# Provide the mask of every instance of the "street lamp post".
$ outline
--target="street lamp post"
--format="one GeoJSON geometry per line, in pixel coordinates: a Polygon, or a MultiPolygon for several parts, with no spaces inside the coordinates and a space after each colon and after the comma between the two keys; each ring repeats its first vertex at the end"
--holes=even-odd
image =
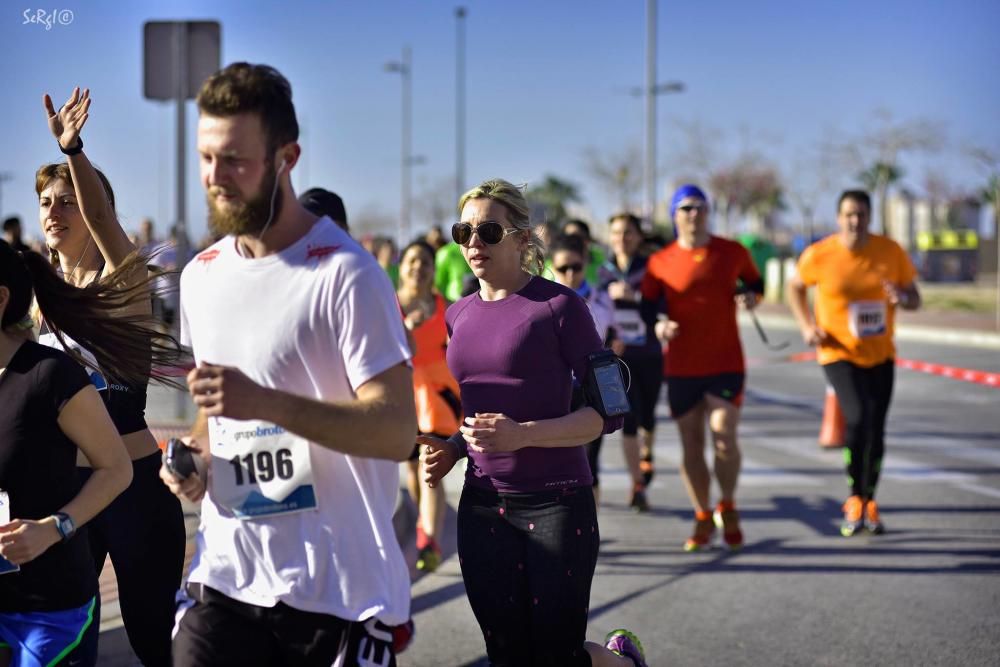
{"type": "Polygon", "coordinates": [[[400,247],[407,243],[410,235],[411,181],[411,168],[413,164],[411,142],[412,123],[411,110],[412,81],[411,51],[409,46],[404,46],[402,53],[402,59],[399,63],[394,61],[386,63],[384,67],[387,72],[396,72],[400,74],[402,83],[401,144],[401,195],[399,228],[397,241],[400,247]]]}
{"type": "Polygon", "coordinates": [[[456,177],[456,187],[455,202],[459,200],[465,190],[466,185],[465,180],[465,26],[466,8],[460,6],[455,9],[456,23],[456,177]]]}
{"type": "Polygon", "coordinates": [[[645,87],[646,127],[646,139],[644,173],[646,195],[645,212],[651,224],[654,218],[656,195],[655,172],[656,168],[656,97],[653,91],[656,79],[657,28],[656,24],[657,6],[658,0],[647,0],[646,5],[647,12],[646,21],[647,34],[646,45],[646,83],[645,87]]]}
{"type": "Polygon", "coordinates": [[[645,98],[646,117],[644,177],[645,185],[645,212],[651,223],[654,219],[656,199],[656,136],[657,114],[656,95],[684,91],[684,84],[677,82],[656,84],[657,36],[657,0],[646,0],[646,86],[633,94],[643,94],[645,98]]]}
{"type": "Polygon", "coordinates": [[[656,96],[683,92],[686,88],[684,83],[676,81],[671,81],[642,87],[636,86],[627,90],[632,97],[645,97],[647,114],[646,121],[646,139],[644,168],[645,196],[645,212],[652,221],[655,208],[656,196],[656,146],[657,142],[656,127],[656,96]]]}

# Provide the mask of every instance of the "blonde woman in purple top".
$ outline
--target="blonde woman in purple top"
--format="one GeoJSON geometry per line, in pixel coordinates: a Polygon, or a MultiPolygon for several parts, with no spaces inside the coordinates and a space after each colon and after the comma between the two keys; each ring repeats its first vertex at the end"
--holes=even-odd
{"type": "Polygon", "coordinates": [[[449,307],[446,320],[451,340],[447,354],[449,368],[460,384],[464,419],[462,430],[447,440],[422,435],[427,482],[433,486],[466,454],[469,458],[458,514],[458,552],[468,599],[482,630],[490,663],[498,666],[565,665],[633,667],[646,665],[638,638],[623,629],[611,632],[602,645],[585,641],[590,589],[598,554],[599,536],[590,472],[583,444],[621,427],[621,418],[603,419],[593,407],[570,410],[573,376],[586,377],[589,355],[604,348],[585,302],[571,289],[539,277],[544,261],[544,248],[529,226],[528,205],[520,189],[508,182],[494,178],[466,192],[458,203],[462,219],[452,227],[452,236],[480,284],[480,289],[449,307]]]}

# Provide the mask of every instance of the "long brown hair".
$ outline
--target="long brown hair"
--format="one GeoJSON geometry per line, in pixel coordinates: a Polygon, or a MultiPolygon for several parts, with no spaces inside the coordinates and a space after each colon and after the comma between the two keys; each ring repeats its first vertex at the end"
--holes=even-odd
{"type": "Polygon", "coordinates": [[[11,293],[10,301],[0,324],[3,329],[27,318],[33,294],[48,326],[69,353],[81,363],[94,366],[66,344],[65,335],[93,354],[100,372],[118,382],[136,385],[143,385],[149,380],[182,389],[182,384],[167,373],[186,358],[178,341],[158,328],[155,319],[149,314],[121,315],[120,310],[148,301],[155,292],[154,282],[161,274],[152,275],[130,284],[129,278],[137,272],[146,272],[147,257],[138,252],[131,253],[117,269],[103,280],[84,287],[77,287],[64,281],[41,255],[32,252],[20,253],[0,239],[0,284],[8,287],[11,293]]]}

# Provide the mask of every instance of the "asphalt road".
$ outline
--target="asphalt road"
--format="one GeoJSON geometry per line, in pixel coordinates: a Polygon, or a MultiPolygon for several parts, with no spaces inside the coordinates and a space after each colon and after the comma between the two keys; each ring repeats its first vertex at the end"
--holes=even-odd
{"type": "MultiPolygon", "coordinates": [[[[825,383],[815,362],[787,362],[787,355],[802,350],[791,330],[770,329],[771,339],[794,341],[781,354],[764,350],[751,327],[743,330],[750,370],[741,431],[744,465],[738,497],[748,544],[738,555],[718,549],[688,555],[680,548],[690,529],[692,513],[677,473],[678,444],[674,425],[661,409],[655,451],[658,472],[649,492],[654,511],[638,516],[626,507],[628,486],[617,435],[607,437],[602,455],[601,552],[592,592],[589,637],[599,641],[611,628],[628,627],[642,638],[650,665],[997,665],[1000,651],[1000,389],[898,369],[879,499],[887,534],[844,539],[839,534],[840,505],[847,493],[840,452],[821,450],[816,443],[825,383]]],[[[413,612],[418,631],[412,646],[398,658],[400,667],[486,665],[482,639],[466,599],[454,547],[454,512],[448,513],[447,559],[435,574],[414,577],[413,612]]],[[[1000,373],[1000,351],[903,341],[899,346],[899,357],[1000,373]]],[[[102,665],[132,664],[120,629],[102,634],[102,665]]],[[[456,506],[462,478],[455,471],[446,480],[450,505],[456,506]]]]}

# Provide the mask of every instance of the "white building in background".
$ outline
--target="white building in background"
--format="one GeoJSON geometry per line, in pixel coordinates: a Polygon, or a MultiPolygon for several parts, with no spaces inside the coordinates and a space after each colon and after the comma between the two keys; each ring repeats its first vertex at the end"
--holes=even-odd
{"type": "Polygon", "coordinates": [[[888,206],[888,235],[910,252],[917,248],[917,238],[920,233],[941,231],[946,229],[979,231],[982,204],[972,199],[963,199],[933,203],[904,190],[889,195],[888,206]]]}

